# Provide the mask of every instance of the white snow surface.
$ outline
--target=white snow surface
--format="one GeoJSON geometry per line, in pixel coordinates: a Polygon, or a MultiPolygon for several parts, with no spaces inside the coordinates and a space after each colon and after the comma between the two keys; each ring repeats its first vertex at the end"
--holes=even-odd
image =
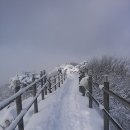
{"type": "Polygon", "coordinates": [[[71,74],[73,73],[69,74],[67,79],[63,86],[56,91],[50,95],[43,101],[42,100],[39,104],[39,113],[33,115],[29,121],[25,128],[25,130],[71,130],[103,130],[103,121],[102,119],[96,110],[88,108],[88,98],[86,97],[81,96],[78,89],[78,75],[76,74],[71,74]]]}
{"type": "Polygon", "coordinates": [[[105,85],[99,85],[99,88],[102,90],[104,86],[105,85]]]}
{"type": "Polygon", "coordinates": [[[85,77],[81,79],[80,84],[80,86],[88,87],[88,80],[89,76],[88,75],[86,76],[85,77]]]}
{"type": "MultiPolygon", "coordinates": [[[[54,92],[53,93],[46,96],[45,95],[45,100],[41,100],[41,95],[38,99],[38,107],[39,111],[37,114],[33,114],[33,105],[29,110],[25,116],[24,118],[24,122],[25,130],[76,130],[103,130],[103,120],[99,113],[94,109],[92,109],[88,108],[88,99],[87,97],[83,97],[79,91],[79,85],[78,80],[79,82],[77,70],[73,67],[68,65],[65,69],[67,69],[67,78],[63,85],[54,92]]],[[[11,106],[11,107],[3,109],[0,113],[0,125],[4,126],[5,128],[5,122],[6,120],[13,121],[16,116],[16,110],[15,106],[11,106]]],[[[32,99],[33,98],[27,98],[23,103],[23,108],[25,109],[29,103],[32,99]]],[[[0,130],[4,130],[1,128],[0,126],[0,130]]]]}

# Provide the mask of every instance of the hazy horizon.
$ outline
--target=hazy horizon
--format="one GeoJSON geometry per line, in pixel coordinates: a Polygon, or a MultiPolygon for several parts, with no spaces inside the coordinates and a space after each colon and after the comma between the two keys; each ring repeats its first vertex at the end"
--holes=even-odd
{"type": "Polygon", "coordinates": [[[68,62],[80,62],[84,60],[90,59],[91,57],[105,55],[112,55],[117,56],[126,57],[130,58],[130,1],[128,0],[74,0],[27,0],[20,0],[22,1],[14,0],[1,0],[0,3],[0,85],[8,82],[9,78],[22,71],[27,71],[38,72],[43,69],[50,70],[59,65],[68,62]]]}

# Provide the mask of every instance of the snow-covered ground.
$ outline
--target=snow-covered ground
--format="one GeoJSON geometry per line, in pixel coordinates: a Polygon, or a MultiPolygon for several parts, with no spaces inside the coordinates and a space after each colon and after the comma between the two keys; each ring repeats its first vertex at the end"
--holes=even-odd
{"type": "MultiPolygon", "coordinates": [[[[75,67],[68,65],[63,69],[67,70],[67,78],[64,84],[54,92],[53,93],[46,96],[45,95],[45,100],[41,100],[39,96],[38,101],[38,107],[39,111],[37,114],[33,114],[33,105],[31,108],[27,113],[24,118],[24,120],[25,130],[76,130],[103,130],[103,120],[102,118],[95,109],[92,109],[88,108],[88,98],[86,97],[81,96],[81,94],[78,87],[79,85],[78,80],[79,82],[78,75],[78,71],[75,67]]],[[[0,125],[5,126],[5,122],[6,120],[13,121],[16,116],[16,113],[15,106],[12,105],[11,107],[3,109],[0,113],[0,117],[1,117],[0,121],[0,125]]],[[[26,108],[28,104],[32,99],[33,98],[29,98],[23,101],[23,108],[26,108]]],[[[1,126],[0,130],[2,130],[1,126]]]]}
{"type": "Polygon", "coordinates": [[[102,130],[103,128],[103,121],[99,114],[98,114],[96,110],[88,108],[88,98],[86,97],[81,96],[78,89],[78,76],[75,72],[75,74],[68,74],[68,77],[66,81],[62,87],[55,92],[50,95],[43,101],[39,102],[39,113],[33,115],[30,119],[28,123],[25,128],[25,130],[71,130],[102,130]]]}

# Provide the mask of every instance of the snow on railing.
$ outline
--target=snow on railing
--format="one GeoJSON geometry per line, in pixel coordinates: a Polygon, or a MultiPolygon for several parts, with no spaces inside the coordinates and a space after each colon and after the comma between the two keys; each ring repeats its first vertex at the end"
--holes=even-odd
{"type": "MultiPolygon", "coordinates": [[[[84,79],[88,80],[85,82],[89,83],[85,86],[83,87],[87,90],[84,90],[87,95],[88,95],[89,99],[89,108],[92,108],[93,107],[93,103],[92,105],[93,101],[94,101],[96,105],[101,109],[104,114],[104,130],[109,130],[109,120],[111,121],[116,128],[120,130],[124,130],[120,124],[113,118],[109,112],[109,96],[111,96],[120,102],[125,106],[130,109],[130,102],[118,95],[110,90],[109,89],[109,84],[108,77],[109,76],[105,75],[105,80],[103,85],[99,85],[99,89],[103,91],[103,100],[104,104],[103,105],[101,104],[94,98],[92,89],[93,83],[94,83],[92,79],[92,75],[89,75],[88,79],[84,78],[84,79]]],[[[80,76],[79,79],[80,82],[82,80],[80,76]]]]}
{"type": "Polygon", "coordinates": [[[41,71],[40,78],[36,80],[35,81],[35,77],[33,74],[32,83],[24,88],[20,89],[20,85],[19,80],[14,81],[15,91],[16,93],[9,98],[5,100],[0,103],[0,110],[1,110],[7,106],[12,102],[16,100],[16,104],[17,116],[11,123],[7,129],[8,130],[14,130],[17,126],[18,124],[18,129],[20,130],[24,130],[24,123],[23,118],[24,116],[33,104],[34,104],[34,113],[37,113],[38,111],[38,106],[37,99],[40,94],[41,94],[42,100],[44,99],[44,95],[47,95],[48,91],[51,93],[53,88],[53,90],[56,90],[57,88],[57,84],[59,88],[63,82],[66,78],[66,72],[62,73],[62,71],[61,70],[59,74],[59,72],[52,76],[50,74],[47,79],[47,76],[44,70],[43,74],[41,71]],[[22,109],[22,100],[21,95],[29,89],[32,88],[33,90],[33,99],[26,108],[22,109]],[[37,87],[40,83],[41,88],[40,88],[37,93],[37,87]]]}
{"type": "Polygon", "coordinates": [[[7,106],[12,102],[19,96],[23,94],[25,92],[35,84],[37,83],[45,77],[47,76],[45,75],[44,74],[41,78],[35,81],[26,87],[21,89],[21,90],[16,93],[10,97],[1,102],[0,103],[0,110],[1,110],[5,107],[7,106]]]}

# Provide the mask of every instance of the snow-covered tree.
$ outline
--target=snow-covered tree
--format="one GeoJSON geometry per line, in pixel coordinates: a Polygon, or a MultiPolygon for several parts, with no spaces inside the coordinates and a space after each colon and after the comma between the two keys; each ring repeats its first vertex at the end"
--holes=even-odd
{"type": "MultiPolygon", "coordinates": [[[[104,56],[101,58],[94,58],[89,62],[87,66],[88,70],[91,70],[93,78],[94,83],[93,84],[93,89],[94,97],[101,103],[103,103],[102,91],[97,87],[102,84],[103,84],[104,80],[104,75],[108,74],[107,75],[109,76],[110,88],[113,91],[127,100],[129,100],[130,102],[130,63],[127,59],[108,56],[104,56]]],[[[114,98],[110,97],[110,111],[112,115],[122,126],[125,130],[129,130],[130,126],[130,110],[126,108],[114,98]]]]}

